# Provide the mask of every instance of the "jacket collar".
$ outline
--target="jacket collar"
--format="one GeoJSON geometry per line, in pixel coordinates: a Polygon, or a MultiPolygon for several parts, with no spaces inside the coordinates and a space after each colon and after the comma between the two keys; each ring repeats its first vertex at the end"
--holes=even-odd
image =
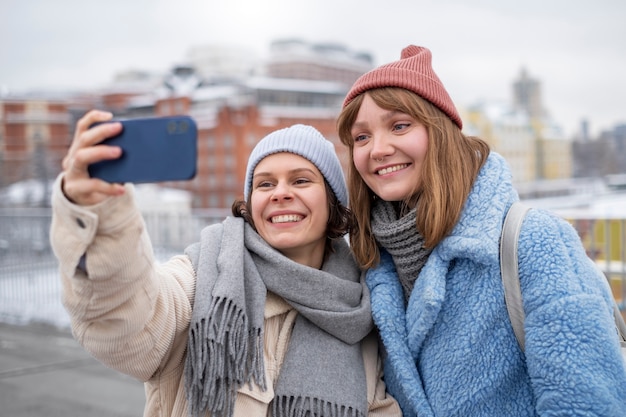
{"type": "Polygon", "coordinates": [[[447,261],[457,258],[468,258],[483,265],[498,261],[499,251],[499,240],[506,209],[513,201],[518,199],[517,193],[512,186],[512,179],[510,171],[503,157],[492,151],[476,179],[457,224],[452,231],[435,249],[438,256],[447,261]]]}

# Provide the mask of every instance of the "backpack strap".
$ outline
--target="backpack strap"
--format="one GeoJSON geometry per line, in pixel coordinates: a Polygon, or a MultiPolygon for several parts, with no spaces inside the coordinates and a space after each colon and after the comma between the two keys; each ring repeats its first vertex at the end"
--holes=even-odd
{"type": "MultiPolygon", "coordinates": [[[[518,265],[518,240],[523,220],[530,208],[517,200],[509,209],[505,218],[502,230],[500,244],[500,263],[506,306],[513,329],[521,350],[524,351],[525,347],[525,335],[524,328],[525,314],[523,309],[521,289],[519,278],[518,265]]],[[[622,349],[622,353],[626,360],[626,325],[616,302],[614,304],[614,316],[616,328],[622,349]]]]}
{"type": "Polygon", "coordinates": [[[521,290],[518,272],[518,238],[520,233],[522,222],[527,212],[530,208],[517,201],[509,209],[505,218],[502,230],[500,244],[500,261],[501,273],[504,289],[506,305],[513,329],[521,349],[524,351],[525,345],[524,325],[525,315],[523,308],[521,290]]]}
{"type": "Polygon", "coordinates": [[[621,346],[626,360],[626,324],[618,306],[616,302],[614,305],[614,316],[619,337],[621,346]]]}

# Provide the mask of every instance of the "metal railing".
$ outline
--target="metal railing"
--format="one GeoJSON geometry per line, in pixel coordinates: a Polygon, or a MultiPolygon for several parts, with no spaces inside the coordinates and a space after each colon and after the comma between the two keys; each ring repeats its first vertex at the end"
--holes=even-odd
{"type": "MultiPolygon", "coordinates": [[[[21,322],[31,320],[44,320],[64,314],[61,304],[61,284],[58,274],[58,265],[49,243],[49,232],[51,217],[50,209],[0,209],[0,321],[21,322]]],[[[622,311],[626,316],[626,215],[624,219],[601,219],[577,218],[569,220],[578,232],[590,258],[594,260],[605,273],[609,281],[615,298],[622,311]]],[[[187,245],[198,240],[200,231],[204,226],[220,221],[229,213],[229,209],[181,214],[145,214],[144,217],[157,259],[164,261],[174,254],[181,253],[187,245]]]]}
{"type": "MultiPolygon", "coordinates": [[[[16,324],[25,324],[32,321],[43,322],[61,327],[69,327],[69,320],[61,304],[61,282],[59,278],[58,265],[49,242],[49,232],[51,220],[51,212],[49,208],[21,208],[19,209],[0,209],[0,321],[16,324]]],[[[186,246],[198,240],[201,229],[205,226],[222,220],[230,212],[226,210],[197,211],[192,214],[145,214],[144,219],[152,241],[155,256],[159,261],[164,261],[174,254],[182,253],[186,246]]]]}
{"type": "Polygon", "coordinates": [[[626,318],[626,218],[578,218],[568,219],[577,231],[590,258],[595,261],[599,268],[605,273],[622,314],[626,318]]]}

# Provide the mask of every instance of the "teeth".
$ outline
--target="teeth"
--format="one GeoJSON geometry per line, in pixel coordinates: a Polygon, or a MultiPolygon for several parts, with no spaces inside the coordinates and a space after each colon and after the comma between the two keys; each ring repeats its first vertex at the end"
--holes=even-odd
{"type": "Polygon", "coordinates": [[[281,223],[292,222],[296,222],[300,221],[303,217],[293,214],[289,214],[291,215],[284,215],[276,216],[271,218],[272,223],[281,223]]]}
{"type": "Polygon", "coordinates": [[[378,171],[378,175],[383,175],[400,170],[405,168],[409,165],[407,164],[400,164],[402,165],[398,165],[390,167],[385,168],[378,171]]]}

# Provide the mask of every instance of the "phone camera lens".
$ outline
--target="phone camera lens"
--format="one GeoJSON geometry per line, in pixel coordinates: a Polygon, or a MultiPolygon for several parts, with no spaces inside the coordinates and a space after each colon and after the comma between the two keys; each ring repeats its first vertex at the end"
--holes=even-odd
{"type": "Polygon", "coordinates": [[[177,129],[177,125],[176,122],[172,121],[170,121],[167,125],[167,130],[169,134],[172,134],[176,133],[177,129]]]}

